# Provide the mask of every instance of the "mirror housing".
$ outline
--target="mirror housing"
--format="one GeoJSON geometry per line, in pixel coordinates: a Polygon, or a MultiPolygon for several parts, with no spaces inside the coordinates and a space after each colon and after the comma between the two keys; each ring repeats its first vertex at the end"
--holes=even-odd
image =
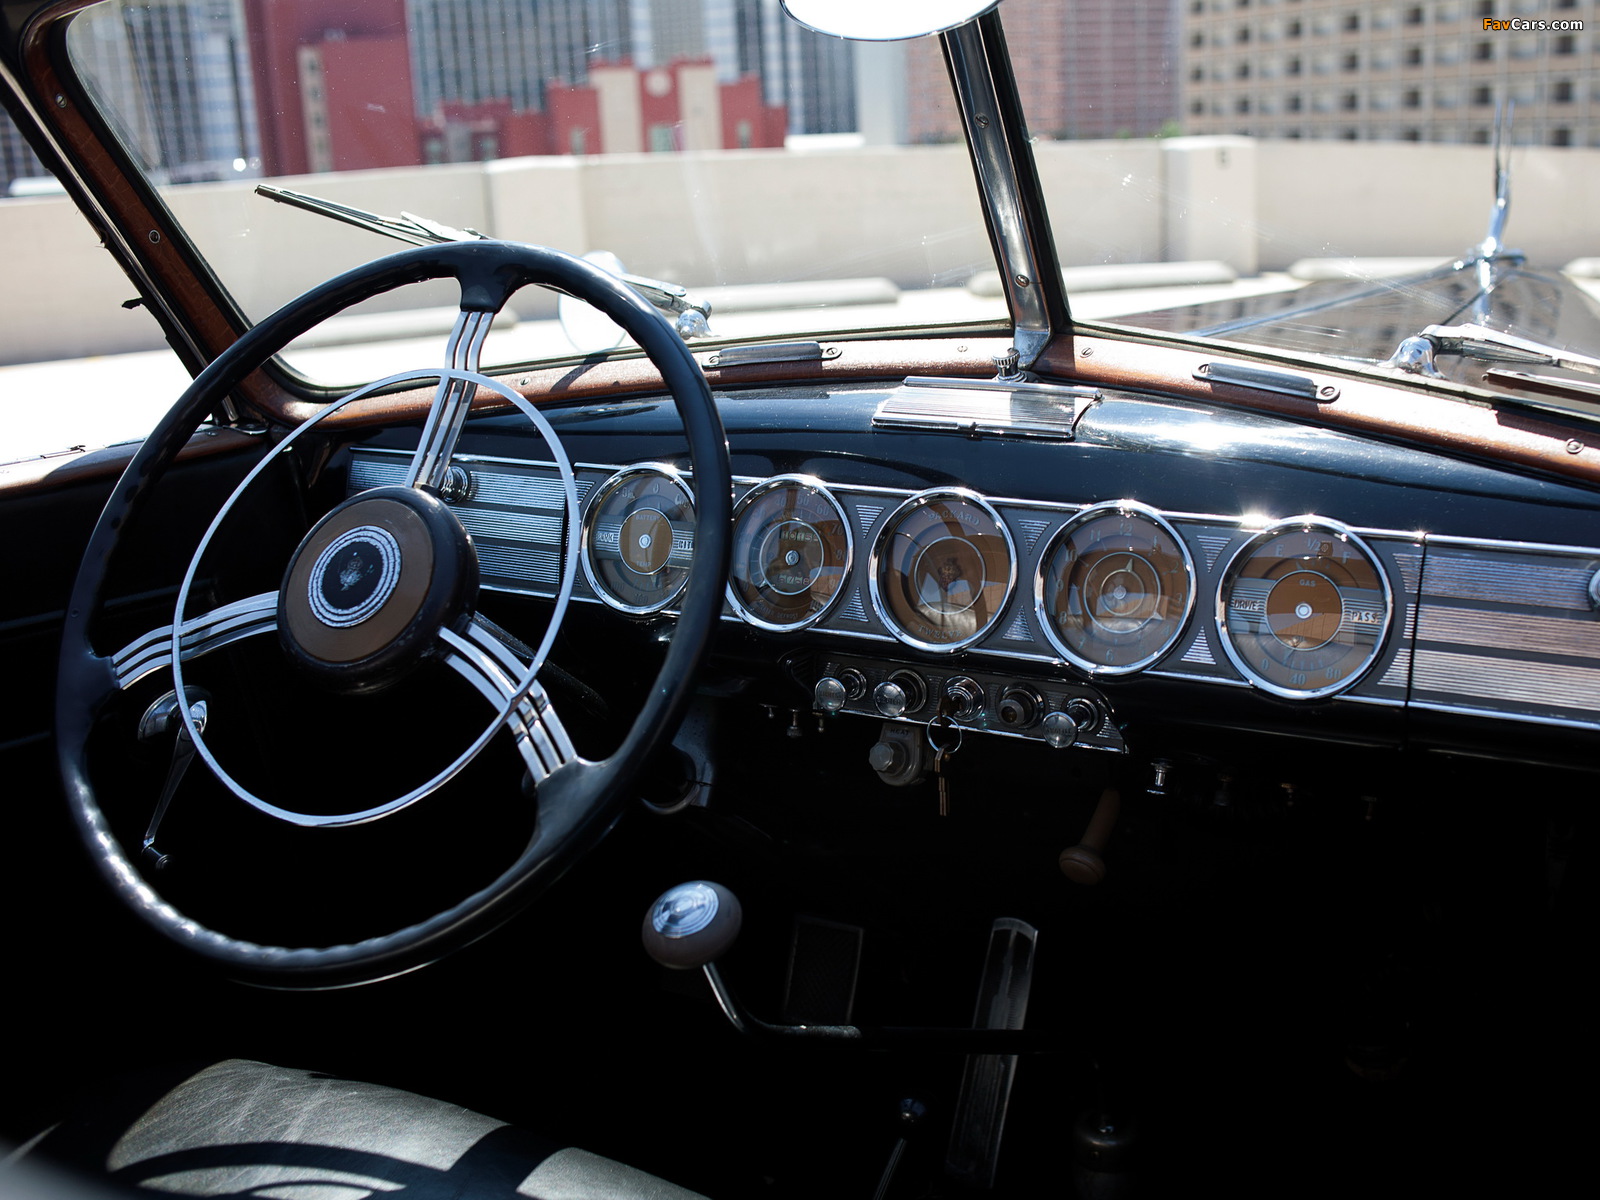
{"type": "Polygon", "coordinates": [[[874,0],[870,4],[857,0],[781,0],[785,12],[797,22],[817,32],[847,39],[870,41],[893,41],[940,33],[964,24],[995,8],[1001,0],[874,0]]]}

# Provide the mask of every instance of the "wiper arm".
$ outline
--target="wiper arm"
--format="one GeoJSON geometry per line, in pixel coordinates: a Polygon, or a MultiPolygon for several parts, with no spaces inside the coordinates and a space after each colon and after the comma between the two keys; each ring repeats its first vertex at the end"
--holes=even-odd
{"type": "Polygon", "coordinates": [[[1495,362],[1508,362],[1552,366],[1600,375],[1600,359],[1578,354],[1476,324],[1453,326],[1430,325],[1418,334],[1403,340],[1392,356],[1381,365],[1414,374],[1442,378],[1433,361],[1437,354],[1449,354],[1495,362]]]}
{"type": "MultiPolygon", "coordinates": [[[[255,192],[271,200],[347,223],[416,246],[473,240],[489,240],[487,235],[471,228],[459,229],[404,211],[396,218],[287,189],[259,183],[255,192]]],[[[710,302],[691,296],[683,287],[666,282],[622,273],[620,278],[653,305],[676,316],[675,328],[683,340],[710,335],[708,320],[711,309],[710,302]]]]}

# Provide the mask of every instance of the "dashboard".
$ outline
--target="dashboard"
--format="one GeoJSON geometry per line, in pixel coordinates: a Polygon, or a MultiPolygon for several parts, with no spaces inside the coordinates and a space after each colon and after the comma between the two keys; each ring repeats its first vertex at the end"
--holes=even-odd
{"type": "MultiPolygon", "coordinates": [[[[776,651],[808,647],[813,710],[924,725],[935,718],[973,732],[1125,753],[1128,712],[1176,697],[1243,723],[1396,744],[1417,733],[1396,723],[1407,713],[1482,720],[1510,742],[1534,725],[1561,738],[1600,728],[1600,549],[1593,546],[1597,498],[1585,489],[1258,414],[1230,412],[1175,399],[1075,387],[911,378],[895,384],[759,389],[718,395],[735,468],[733,552],[723,620],[776,651]]],[[[550,410],[577,479],[582,570],[572,597],[642,622],[670,617],[693,558],[694,488],[669,400],[550,410]]],[[[485,589],[554,597],[562,559],[565,495],[556,456],[513,418],[490,418],[468,426],[446,497],[475,543],[485,589]]],[[[350,452],[348,492],[397,482],[408,458],[404,442],[375,437],[350,452]]]]}

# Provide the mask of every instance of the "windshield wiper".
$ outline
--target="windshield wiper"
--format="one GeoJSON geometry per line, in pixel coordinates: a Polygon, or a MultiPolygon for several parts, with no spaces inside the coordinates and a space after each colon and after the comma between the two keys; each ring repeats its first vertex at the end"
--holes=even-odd
{"type": "Polygon", "coordinates": [[[1433,378],[1443,378],[1434,363],[1435,355],[1447,354],[1489,361],[1551,366],[1600,375],[1600,360],[1476,324],[1454,326],[1429,325],[1419,333],[1403,340],[1392,356],[1379,365],[1433,378]]]}
{"type": "MultiPolygon", "coordinates": [[[[487,235],[471,228],[459,229],[404,211],[396,218],[287,189],[259,183],[255,192],[271,200],[344,222],[413,245],[420,246],[470,240],[489,240],[487,235]]],[[[675,329],[683,340],[710,336],[708,319],[712,308],[709,301],[692,297],[684,287],[666,282],[622,273],[620,278],[654,306],[675,316],[675,329]]]]}

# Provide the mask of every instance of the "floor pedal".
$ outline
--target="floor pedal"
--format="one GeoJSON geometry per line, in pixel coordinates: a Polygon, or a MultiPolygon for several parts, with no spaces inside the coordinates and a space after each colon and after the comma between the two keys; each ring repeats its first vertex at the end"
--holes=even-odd
{"type": "MultiPolygon", "coordinates": [[[[947,1175],[974,1187],[986,1189],[993,1187],[1006,1114],[1017,1063],[1017,1055],[971,1055],[967,1056],[945,1163],[947,1175]]],[[[1015,918],[999,918],[993,924],[973,1021],[974,1028],[1022,1030],[1032,981],[1037,929],[1015,918]]]]}

